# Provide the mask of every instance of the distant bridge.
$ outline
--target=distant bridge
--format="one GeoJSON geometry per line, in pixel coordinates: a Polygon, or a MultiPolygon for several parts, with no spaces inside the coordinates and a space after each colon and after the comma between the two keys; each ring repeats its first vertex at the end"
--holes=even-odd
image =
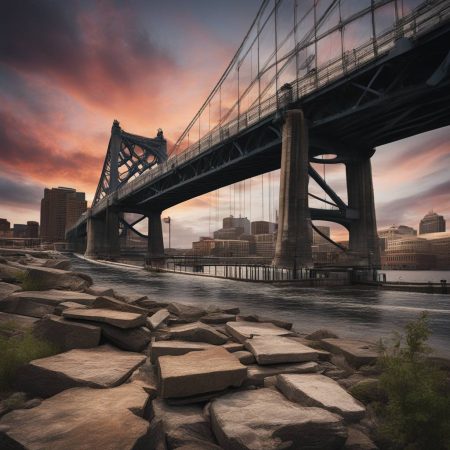
{"type": "MultiPolygon", "coordinates": [[[[177,204],[222,187],[281,167],[280,210],[275,264],[281,267],[307,267],[312,265],[311,242],[311,220],[326,220],[341,224],[349,230],[349,254],[354,256],[354,265],[379,265],[379,257],[370,159],[375,147],[450,124],[450,0],[411,1],[405,0],[337,0],[300,2],[295,0],[265,0],[242,43],[227,69],[199,111],[168,154],[162,132],[155,138],[146,138],[123,132],[118,122],[114,123],[102,173],[92,206],[67,233],[67,238],[93,258],[116,258],[119,251],[119,222],[123,222],[122,213],[137,213],[149,218],[148,255],[156,260],[164,257],[160,212],[177,204]],[[330,164],[343,163],[346,167],[348,201],[344,202],[334,190],[311,166],[313,162],[330,164]],[[332,209],[309,208],[309,177],[315,180],[328,196],[332,209]],[[332,159],[320,159],[324,155],[333,155],[332,159]]],[[[133,230],[135,224],[124,224],[133,230]]]]}

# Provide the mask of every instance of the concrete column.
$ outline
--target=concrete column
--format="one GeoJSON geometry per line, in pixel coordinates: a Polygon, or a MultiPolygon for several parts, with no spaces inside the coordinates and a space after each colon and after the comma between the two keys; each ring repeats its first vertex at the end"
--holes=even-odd
{"type": "Polygon", "coordinates": [[[119,217],[117,213],[108,209],[104,215],[97,217],[89,216],[87,220],[87,240],[85,256],[95,259],[117,259],[120,255],[119,228],[119,217]]]}
{"type": "Polygon", "coordinates": [[[359,218],[352,222],[349,228],[349,249],[350,253],[354,258],[354,263],[357,265],[376,268],[380,268],[380,252],[378,240],[376,221],[374,195],[370,157],[362,160],[353,161],[346,163],[346,174],[347,180],[348,202],[349,207],[355,209],[359,212],[359,218]]]}
{"type": "Polygon", "coordinates": [[[309,177],[308,173],[309,157],[308,130],[302,110],[291,110],[286,112],[282,133],[282,156],[281,163],[279,209],[278,230],[274,264],[278,267],[292,268],[313,267],[312,255],[312,233],[311,220],[308,201],[308,191],[309,177]]]}
{"type": "Polygon", "coordinates": [[[114,120],[111,132],[111,137],[109,149],[110,153],[110,177],[109,184],[110,192],[114,192],[117,190],[119,182],[119,171],[118,169],[119,155],[121,148],[122,141],[121,134],[121,129],[118,121],[114,120]]]}
{"type": "Polygon", "coordinates": [[[161,217],[161,212],[153,212],[148,213],[148,249],[147,258],[154,261],[164,261],[164,248],[162,228],[161,217]]]}

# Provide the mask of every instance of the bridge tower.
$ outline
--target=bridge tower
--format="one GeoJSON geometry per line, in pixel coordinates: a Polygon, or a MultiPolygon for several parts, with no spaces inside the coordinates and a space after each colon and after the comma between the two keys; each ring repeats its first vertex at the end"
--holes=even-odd
{"type": "MultiPolygon", "coordinates": [[[[321,139],[322,153],[327,146],[336,156],[335,161],[329,163],[345,163],[346,170],[348,205],[343,202],[310,165],[310,162],[319,162],[310,144],[308,125],[302,110],[289,110],[284,113],[284,121],[282,127],[282,147],[280,181],[278,229],[274,265],[291,269],[309,268],[313,267],[312,248],[312,219],[328,220],[342,224],[349,230],[349,246],[346,256],[349,265],[371,268],[380,267],[380,254],[377,234],[373,186],[370,157],[374,154],[374,149],[350,149],[341,143],[321,139]],[[335,211],[309,208],[309,199],[308,184],[311,175],[331,196],[339,209],[335,211]]],[[[317,140],[314,144],[317,148],[317,140]]]]}

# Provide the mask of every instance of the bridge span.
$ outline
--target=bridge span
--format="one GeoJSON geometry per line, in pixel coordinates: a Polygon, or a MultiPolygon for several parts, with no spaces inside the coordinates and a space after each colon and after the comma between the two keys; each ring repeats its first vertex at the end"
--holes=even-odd
{"type": "Polygon", "coordinates": [[[95,258],[117,258],[119,250],[119,226],[123,213],[138,213],[149,218],[148,257],[158,260],[165,257],[160,214],[167,208],[222,187],[280,168],[280,208],[275,264],[280,267],[310,267],[312,263],[311,244],[311,220],[326,220],[341,224],[349,230],[349,253],[355,266],[379,265],[379,256],[370,158],[378,146],[450,124],[450,0],[429,0],[408,11],[398,12],[399,1],[373,0],[355,2],[360,6],[350,8],[347,0],[298,2],[294,0],[265,0],[243,42],[224,74],[186,130],[168,154],[162,130],[155,138],[146,138],[125,132],[114,122],[103,169],[92,206],[66,234],[76,248],[95,258]],[[345,203],[312,166],[314,162],[330,164],[345,163],[348,199],[345,203]],[[308,185],[311,177],[329,196],[332,209],[310,208],[308,185]],[[345,29],[369,23],[365,38],[359,45],[349,44],[345,29]],[[237,96],[224,111],[225,86],[237,74],[237,96]],[[272,55],[260,47],[267,30],[273,31],[275,47],[272,55]],[[321,52],[324,43],[336,41],[338,45],[337,56],[327,59],[321,52]],[[242,73],[249,55],[252,65],[254,52],[258,60],[255,72],[244,80],[242,73]],[[390,9],[395,13],[389,27],[381,31],[377,23],[390,9]],[[292,5],[292,23],[284,28],[281,18],[286,5],[292,5]],[[218,98],[220,107],[211,125],[211,112],[218,98]],[[312,18],[311,27],[303,26],[309,14],[312,18]],[[298,31],[302,26],[306,30],[301,37],[298,31]],[[206,113],[210,121],[204,128],[206,113]],[[320,159],[324,155],[334,155],[327,159],[320,159]],[[267,28],[272,19],[275,27],[267,28]]]}

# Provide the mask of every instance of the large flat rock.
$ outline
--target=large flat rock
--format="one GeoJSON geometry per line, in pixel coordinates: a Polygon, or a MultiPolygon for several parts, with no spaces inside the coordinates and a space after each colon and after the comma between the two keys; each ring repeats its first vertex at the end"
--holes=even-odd
{"type": "Polygon", "coordinates": [[[9,296],[13,293],[21,290],[20,286],[17,286],[17,285],[4,282],[0,282],[0,301],[9,296]]]}
{"type": "Polygon", "coordinates": [[[246,340],[254,336],[288,336],[293,334],[290,331],[276,326],[271,323],[264,323],[241,321],[237,321],[235,322],[228,322],[226,325],[226,329],[230,334],[234,338],[240,343],[244,344],[246,340]]]}
{"type": "Polygon", "coordinates": [[[8,282],[14,282],[18,281],[22,279],[26,272],[27,267],[24,266],[20,267],[16,267],[8,264],[0,263],[0,281],[8,282]]]}
{"type": "Polygon", "coordinates": [[[350,364],[357,368],[363,365],[375,363],[378,355],[373,344],[367,342],[355,340],[334,338],[321,339],[323,347],[327,350],[333,353],[342,354],[350,364]]]}
{"type": "Polygon", "coordinates": [[[147,448],[143,445],[139,446],[140,441],[149,442],[149,422],[142,418],[148,399],[148,395],[140,386],[133,384],[126,384],[119,387],[108,389],[75,388],[63,392],[43,402],[35,408],[16,410],[4,416],[0,421],[0,449],[53,450],[86,450],[90,449],[115,450],[131,450],[137,448],[147,448]]]}
{"type": "Polygon", "coordinates": [[[160,381],[161,397],[166,398],[186,397],[209,392],[220,391],[231,386],[240,386],[245,379],[247,372],[247,368],[240,363],[238,359],[221,347],[204,350],[191,352],[181,356],[163,356],[158,358],[158,368],[160,381]]]}
{"type": "Polygon", "coordinates": [[[176,406],[168,405],[163,399],[157,399],[152,402],[153,418],[154,425],[160,428],[158,443],[162,446],[167,443],[168,448],[173,449],[178,449],[184,446],[192,446],[192,448],[197,450],[203,448],[215,449],[220,450],[221,448],[217,444],[211,430],[209,422],[203,415],[203,408],[199,405],[192,405],[176,406]]]}
{"type": "Polygon", "coordinates": [[[224,344],[228,341],[228,337],[214,329],[214,328],[206,324],[199,322],[195,322],[187,324],[175,326],[170,328],[170,333],[171,337],[177,340],[181,340],[199,342],[203,342],[216,345],[224,344]]]}
{"type": "Polygon", "coordinates": [[[144,363],[146,357],[140,354],[121,351],[105,345],[90,349],[76,349],[53,356],[32,361],[18,370],[16,378],[16,385],[18,389],[28,392],[38,397],[48,397],[70,388],[84,386],[100,388],[114,387],[125,381],[137,367],[144,363]]]}
{"type": "Polygon", "coordinates": [[[248,385],[263,386],[265,378],[272,377],[280,374],[295,373],[299,374],[306,373],[316,373],[319,369],[319,365],[315,362],[305,362],[307,363],[302,363],[280,364],[264,366],[252,365],[247,366],[248,370],[246,384],[248,385]]]}
{"type": "Polygon", "coordinates": [[[99,327],[89,324],[66,320],[59,316],[53,316],[49,315],[40,320],[34,325],[33,332],[34,335],[52,343],[63,352],[78,348],[91,348],[99,345],[101,335],[101,331],[99,327]]]}
{"type": "Polygon", "coordinates": [[[204,309],[196,306],[174,302],[167,305],[168,311],[173,314],[180,318],[184,319],[188,321],[194,321],[207,314],[207,311],[204,309]]]}
{"type": "Polygon", "coordinates": [[[365,413],[365,407],[348,393],[335,381],[328,377],[318,374],[283,374],[277,376],[277,387],[289,400],[301,403],[306,406],[318,406],[339,414],[349,421],[356,421],[362,418],[365,413]]]}
{"type": "Polygon", "coordinates": [[[127,312],[104,309],[68,309],[62,312],[62,316],[66,318],[98,322],[102,322],[121,328],[136,328],[145,325],[146,315],[127,312]]]}
{"type": "Polygon", "coordinates": [[[291,322],[284,321],[267,317],[256,315],[257,314],[243,315],[242,314],[237,316],[236,320],[241,321],[254,322],[267,323],[271,323],[276,326],[287,330],[291,330],[293,325],[291,322]]]}
{"type": "Polygon", "coordinates": [[[101,329],[101,334],[107,341],[124,350],[136,352],[141,352],[146,348],[151,340],[151,333],[147,328],[143,327],[128,329],[124,329],[104,323],[98,323],[101,329]]]}
{"type": "Polygon", "coordinates": [[[159,328],[170,316],[170,312],[167,309],[163,308],[158,311],[149,317],[147,319],[147,326],[148,326],[150,330],[155,330],[159,328]]]}
{"type": "Polygon", "coordinates": [[[32,317],[37,318],[41,318],[49,314],[53,314],[56,306],[26,299],[13,297],[14,295],[13,293],[12,295],[0,301],[0,311],[7,313],[20,315],[32,317]]]}
{"type": "Polygon", "coordinates": [[[214,312],[216,313],[211,313],[207,315],[200,318],[200,321],[204,323],[211,324],[224,324],[231,321],[235,321],[236,319],[236,315],[223,313],[219,312],[214,312]]]}
{"type": "Polygon", "coordinates": [[[211,422],[214,433],[220,445],[226,450],[244,450],[296,449],[322,450],[342,448],[347,434],[341,417],[323,409],[311,407],[304,407],[289,401],[280,393],[271,389],[264,388],[255,390],[244,391],[226,395],[213,400],[210,407],[211,422]]]}
{"type": "Polygon", "coordinates": [[[32,267],[28,266],[25,275],[28,283],[39,285],[39,289],[45,290],[48,289],[57,289],[77,291],[81,291],[92,285],[92,281],[89,276],[85,275],[58,269],[41,267],[32,267]]]}
{"type": "Polygon", "coordinates": [[[27,316],[20,315],[0,312],[0,324],[8,324],[19,329],[25,329],[32,328],[33,326],[39,319],[27,316]]]}
{"type": "Polygon", "coordinates": [[[91,306],[97,297],[81,292],[57,290],[53,289],[52,290],[40,291],[22,291],[11,294],[8,298],[8,300],[25,300],[53,306],[56,306],[63,302],[73,302],[87,306],[91,306]]]}
{"type": "Polygon", "coordinates": [[[261,365],[313,361],[318,359],[318,353],[312,348],[302,344],[287,337],[277,336],[266,336],[256,336],[246,341],[245,346],[248,350],[252,352],[256,359],[257,363],[261,365]]]}
{"type": "Polygon", "coordinates": [[[119,311],[132,312],[139,314],[147,314],[147,311],[145,309],[138,306],[132,305],[120,300],[111,297],[105,296],[97,297],[92,305],[93,308],[100,309],[107,309],[119,311]]]}
{"type": "Polygon", "coordinates": [[[152,363],[155,363],[159,357],[164,356],[179,356],[194,351],[199,351],[204,350],[215,347],[211,344],[198,342],[194,342],[174,340],[170,340],[168,341],[157,341],[152,343],[150,349],[150,358],[152,363]]]}

